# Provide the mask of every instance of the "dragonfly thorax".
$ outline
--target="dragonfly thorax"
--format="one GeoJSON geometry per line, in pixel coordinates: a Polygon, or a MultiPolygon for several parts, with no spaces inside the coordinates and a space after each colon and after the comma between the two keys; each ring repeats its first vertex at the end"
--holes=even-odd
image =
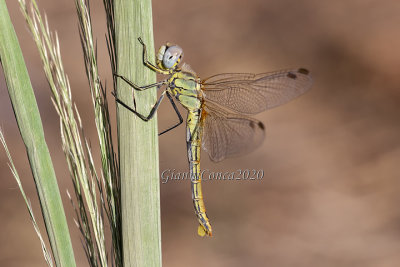
{"type": "Polygon", "coordinates": [[[168,81],[169,83],[169,91],[183,106],[189,110],[195,110],[200,109],[202,101],[202,93],[200,85],[198,78],[195,74],[189,72],[179,71],[172,74],[168,81]]]}

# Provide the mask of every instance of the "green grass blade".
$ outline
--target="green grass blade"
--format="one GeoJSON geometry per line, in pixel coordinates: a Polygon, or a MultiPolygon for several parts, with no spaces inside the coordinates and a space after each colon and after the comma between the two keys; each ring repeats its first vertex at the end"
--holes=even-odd
{"type": "MultiPolygon", "coordinates": [[[[117,105],[117,118],[121,183],[122,226],[124,266],[143,266],[150,267],[161,266],[161,244],[160,199],[158,153],[157,121],[156,117],[148,122],[143,121],[122,106],[117,105]]],[[[156,82],[156,74],[144,66],[142,58],[142,46],[137,40],[140,36],[147,45],[149,59],[154,61],[154,48],[151,0],[117,0],[115,4],[115,14],[117,65],[118,74],[125,76],[139,85],[150,84],[156,82]]],[[[156,89],[150,89],[142,92],[134,92],[137,110],[141,113],[147,115],[156,101],[156,89]]],[[[133,106],[132,89],[125,83],[118,79],[118,96],[125,102],[133,106]]]]}
{"type": "Polygon", "coordinates": [[[0,141],[2,144],[8,158],[9,162],[9,167],[18,185],[21,194],[24,200],[30,216],[32,224],[41,244],[43,254],[46,262],[49,267],[53,267],[53,262],[51,254],[48,250],[45,243],[42,235],[36,220],[29,200],[25,193],[18,173],[13,161],[7,145],[2,131],[0,127],[0,141]]]}
{"type": "Polygon", "coordinates": [[[21,50],[6,7],[5,0],[0,0],[0,57],[3,68],[10,97],[16,118],[22,138],[25,144],[34,179],[36,184],[45,223],[56,265],[70,267],[76,266],[69,233],[60,195],[54,170],[47,145],[45,141],[42,123],[34,94],[24,61],[21,50]]]}

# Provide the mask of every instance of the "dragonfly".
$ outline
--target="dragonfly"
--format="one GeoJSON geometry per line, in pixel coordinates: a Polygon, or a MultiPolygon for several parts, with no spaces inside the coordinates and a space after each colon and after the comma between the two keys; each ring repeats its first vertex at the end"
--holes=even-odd
{"type": "Polygon", "coordinates": [[[181,47],[175,44],[167,43],[160,48],[156,56],[156,65],[148,61],[146,45],[139,36],[139,41],[143,47],[143,64],[155,72],[169,76],[165,79],[150,85],[139,86],[123,76],[116,73],[114,75],[130,85],[133,89],[141,91],[156,87],[157,89],[164,88],[159,98],[147,116],[142,114],[119,99],[117,95],[113,93],[117,102],[145,121],[151,120],[166,94],[179,119],[178,123],[158,135],[164,134],[182,124],[183,119],[174,101],[178,101],[188,112],[186,122],[186,140],[190,174],[192,198],[195,212],[199,224],[197,232],[199,236],[212,236],[212,227],[206,212],[201,185],[200,156],[201,147],[208,153],[211,161],[218,162],[230,157],[235,156],[249,152],[260,146],[264,138],[265,127],[263,123],[250,116],[283,104],[305,93],[311,86],[312,80],[307,69],[303,68],[276,71],[257,74],[249,73],[227,73],[214,75],[202,81],[187,63],[180,64],[184,55],[181,47]]]}

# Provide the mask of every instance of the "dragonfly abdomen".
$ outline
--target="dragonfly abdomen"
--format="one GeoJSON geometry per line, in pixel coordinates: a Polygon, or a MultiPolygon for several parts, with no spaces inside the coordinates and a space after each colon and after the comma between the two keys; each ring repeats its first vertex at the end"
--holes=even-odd
{"type": "Polygon", "coordinates": [[[192,196],[195,212],[199,222],[198,234],[201,236],[207,235],[212,236],[212,229],[207,215],[203,198],[201,183],[202,178],[200,168],[200,157],[201,141],[200,130],[199,123],[200,125],[201,108],[196,110],[189,110],[188,114],[187,123],[187,142],[188,156],[190,171],[191,184],[192,196]]]}

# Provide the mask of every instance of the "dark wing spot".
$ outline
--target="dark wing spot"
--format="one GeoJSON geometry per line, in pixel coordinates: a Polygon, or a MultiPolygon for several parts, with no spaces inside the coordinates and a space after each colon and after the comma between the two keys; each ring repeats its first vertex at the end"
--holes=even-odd
{"type": "Polygon", "coordinates": [[[253,130],[254,129],[257,127],[261,128],[263,130],[265,129],[264,124],[261,122],[257,122],[257,123],[253,121],[250,122],[250,126],[253,130]]]}
{"type": "Polygon", "coordinates": [[[294,73],[288,72],[287,77],[291,78],[292,79],[296,79],[297,77],[294,73]]]}
{"type": "Polygon", "coordinates": [[[309,71],[308,70],[304,68],[300,68],[299,70],[298,68],[298,72],[302,74],[308,75],[309,73],[309,71]]]}

